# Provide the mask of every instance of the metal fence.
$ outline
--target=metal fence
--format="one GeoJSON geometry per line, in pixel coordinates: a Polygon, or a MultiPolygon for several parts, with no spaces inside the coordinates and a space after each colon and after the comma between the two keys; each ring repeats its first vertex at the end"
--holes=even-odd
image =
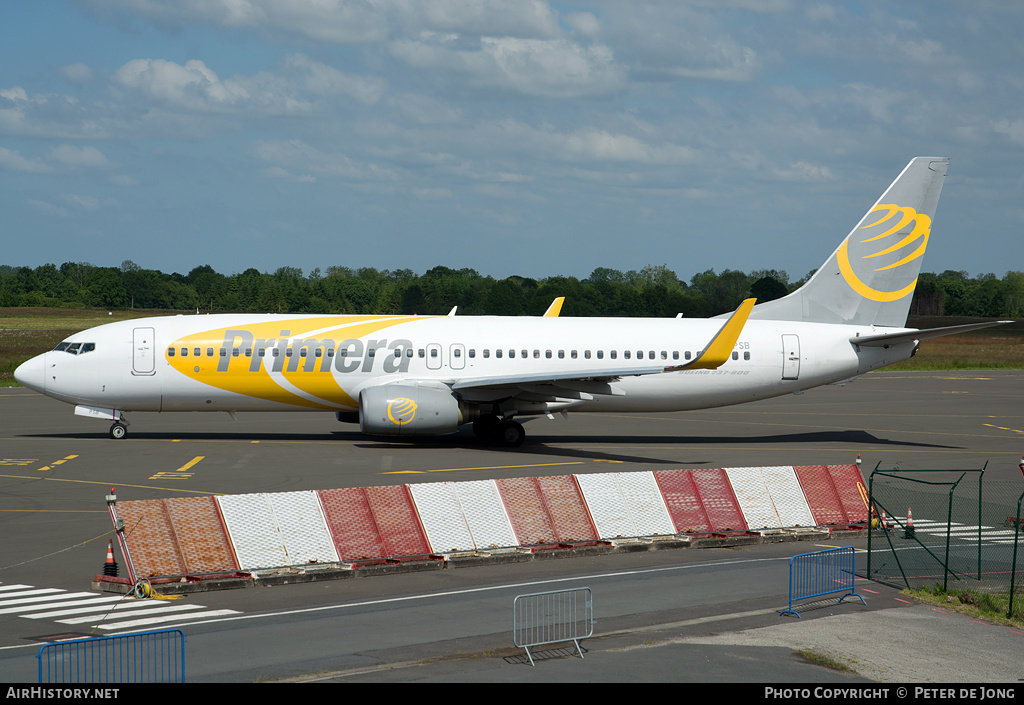
{"type": "Polygon", "coordinates": [[[173,629],[118,636],[90,638],[49,644],[41,648],[37,656],[39,663],[39,683],[184,683],[184,636],[181,630],[173,629]]]}
{"type": "Polygon", "coordinates": [[[565,590],[519,595],[514,600],[514,642],[517,647],[524,648],[531,664],[534,665],[530,648],[538,646],[572,641],[582,659],[583,655],[579,641],[593,635],[593,600],[590,588],[576,588],[565,590]]]}
{"type": "Polygon", "coordinates": [[[800,614],[792,608],[795,601],[845,592],[839,602],[850,596],[856,596],[866,605],[863,597],[856,593],[854,584],[855,576],[855,561],[854,550],[851,546],[823,551],[796,555],[790,558],[789,595],[789,609],[780,612],[780,616],[787,614],[793,614],[800,618],[800,614]]]}

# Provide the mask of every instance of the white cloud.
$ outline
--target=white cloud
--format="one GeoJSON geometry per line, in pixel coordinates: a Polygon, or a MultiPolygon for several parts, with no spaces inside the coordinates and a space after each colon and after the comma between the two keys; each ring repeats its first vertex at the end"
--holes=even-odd
{"type": "Polygon", "coordinates": [[[57,69],[62,77],[69,82],[75,84],[83,84],[92,82],[96,77],[92,69],[83,63],[76,63],[66,66],[62,66],[57,69]]]}
{"type": "Polygon", "coordinates": [[[603,45],[584,46],[565,39],[546,40],[505,37],[483,37],[474,46],[462,49],[463,41],[457,46],[452,37],[426,34],[415,40],[398,40],[391,44],[393,55],[420,70],[463,76],[478,87],[508,90],[526,95],[551,98],[575,98],[593,95],[605,95],[622,89],[625,85],[626,69],[617,63],[610,49],[603,45]]]}
{"type": "Polygon", "coordinates": [[[286,67],[295,70],[303,76],[302,80],[306,89],[313,94],[321,96],[340,95],[347,95],[366,105],[373,105],[380,101],[387,89],[387,82],[380,78],[351,75],[323,63],[314,61],[301,54],[293,54],[286,59],[286,67]]]}
{"type": "Polygon", "coordinates": [[[42,174],[51,172],[52,168],[37,159],[28,158],[15,151],[0,147],[0,167],[8,170],[29,173],[42,174]]]}
{"type": "Polygon", "coordinates": [[[306,114],[312,109],[311,103],[295,96],[293,86],[283,79],[264,73],[249,77],[222,79],[201,60],[189,60],[183,65],[162,59],[136,59],[128,62],[115,72],[114,79],[122,87],[138,91],[155,100],[176,108],[192,111],[226,112],[255,111],[266,114],[306,114]]]}
{"type": "Polygon", "coordinates": [[[76,167],[104,167],[108,165],[108,159],[96,147],[76,147],[69,145],[57,145],[50,150],[51,158],[65,165],[76,167]]]}

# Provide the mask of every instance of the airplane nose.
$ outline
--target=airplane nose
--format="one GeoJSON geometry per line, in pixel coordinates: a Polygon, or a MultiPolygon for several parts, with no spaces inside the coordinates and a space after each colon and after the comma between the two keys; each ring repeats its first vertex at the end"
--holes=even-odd
{"type": "Polygon", "coordinates": [[[35,391],[45,394],[45,353],[32,358],[17,367],[14,373],[15,380],[20,384],[35,391]]]}

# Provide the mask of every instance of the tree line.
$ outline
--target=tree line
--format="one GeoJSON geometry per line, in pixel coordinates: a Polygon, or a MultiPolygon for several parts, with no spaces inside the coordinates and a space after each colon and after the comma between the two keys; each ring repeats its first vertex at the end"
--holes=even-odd
{"type": "MultiPolygon", "coordinates": [[[[284,266],[269,274],[252,268],[226,276],[207,265],[197,266],[186,275],[144,269],[128,259],[118,267],[100,267],[84,262],[42,265],[35,268],[0,265],[0,307],[88,307],[249,312],[356,314],[445,314],[457,305],[461,315],[540,315],[556,297],[566,296],[562,316],[672,317],[680,313],[687,317],[708,317],[735,309],[743,299],[754,295],[760,302],[778,298],[802,285],[810,275],[792,283],[784,270],[760,270],[748,273],[727,269],[717,274],[712,268],[684,281],[665,265],[626,271],[598,267],[586,279],[558,276],[539,279],[517,276],[498,279],[467,269],[437,266],[419,275],[409,269],[387,270],[333,266],[304,275],[301,269],[284,266]]],[[[1024,309],[1024,272],[1008,271],[1001,279],[990,273],[972,277],[967,272],[948,270],[939,274],[921,273],[912,304],[911,316],[1018,317],[1024,309]]]]}

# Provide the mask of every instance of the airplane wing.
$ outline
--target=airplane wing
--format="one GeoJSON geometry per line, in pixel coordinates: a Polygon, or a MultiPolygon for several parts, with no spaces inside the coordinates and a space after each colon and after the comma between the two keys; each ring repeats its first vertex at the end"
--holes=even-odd
{"type": "Polygon", "coordinates": [[[1007,320],[936,328],[932,329],[918,330],[908,332],[904,331],[867,336],[849,338],[850,342],[858,346],[877,347],[885,347],[896,344],[956,334],[1014,322],[1007,320]]]}
{"type": "Polygon", "coordinates": [[[669,366],[652,364],[625,366],[610,369],[606,366],[592,369],[578,368],[562,373],[545,372],[534,374],[505,375],[485,377],[463,377],[451,383],[450,387],[454,390],[478,389],[488,387],[507,387],[528,384],[541,384],[550,383],[560,387],[572,382],[606,384],[621,377],[656,374],[695,369],[717,369],[729,358],[756,300],[752,298],[744,301],[695,358],[682,364],[669,366]]]}

